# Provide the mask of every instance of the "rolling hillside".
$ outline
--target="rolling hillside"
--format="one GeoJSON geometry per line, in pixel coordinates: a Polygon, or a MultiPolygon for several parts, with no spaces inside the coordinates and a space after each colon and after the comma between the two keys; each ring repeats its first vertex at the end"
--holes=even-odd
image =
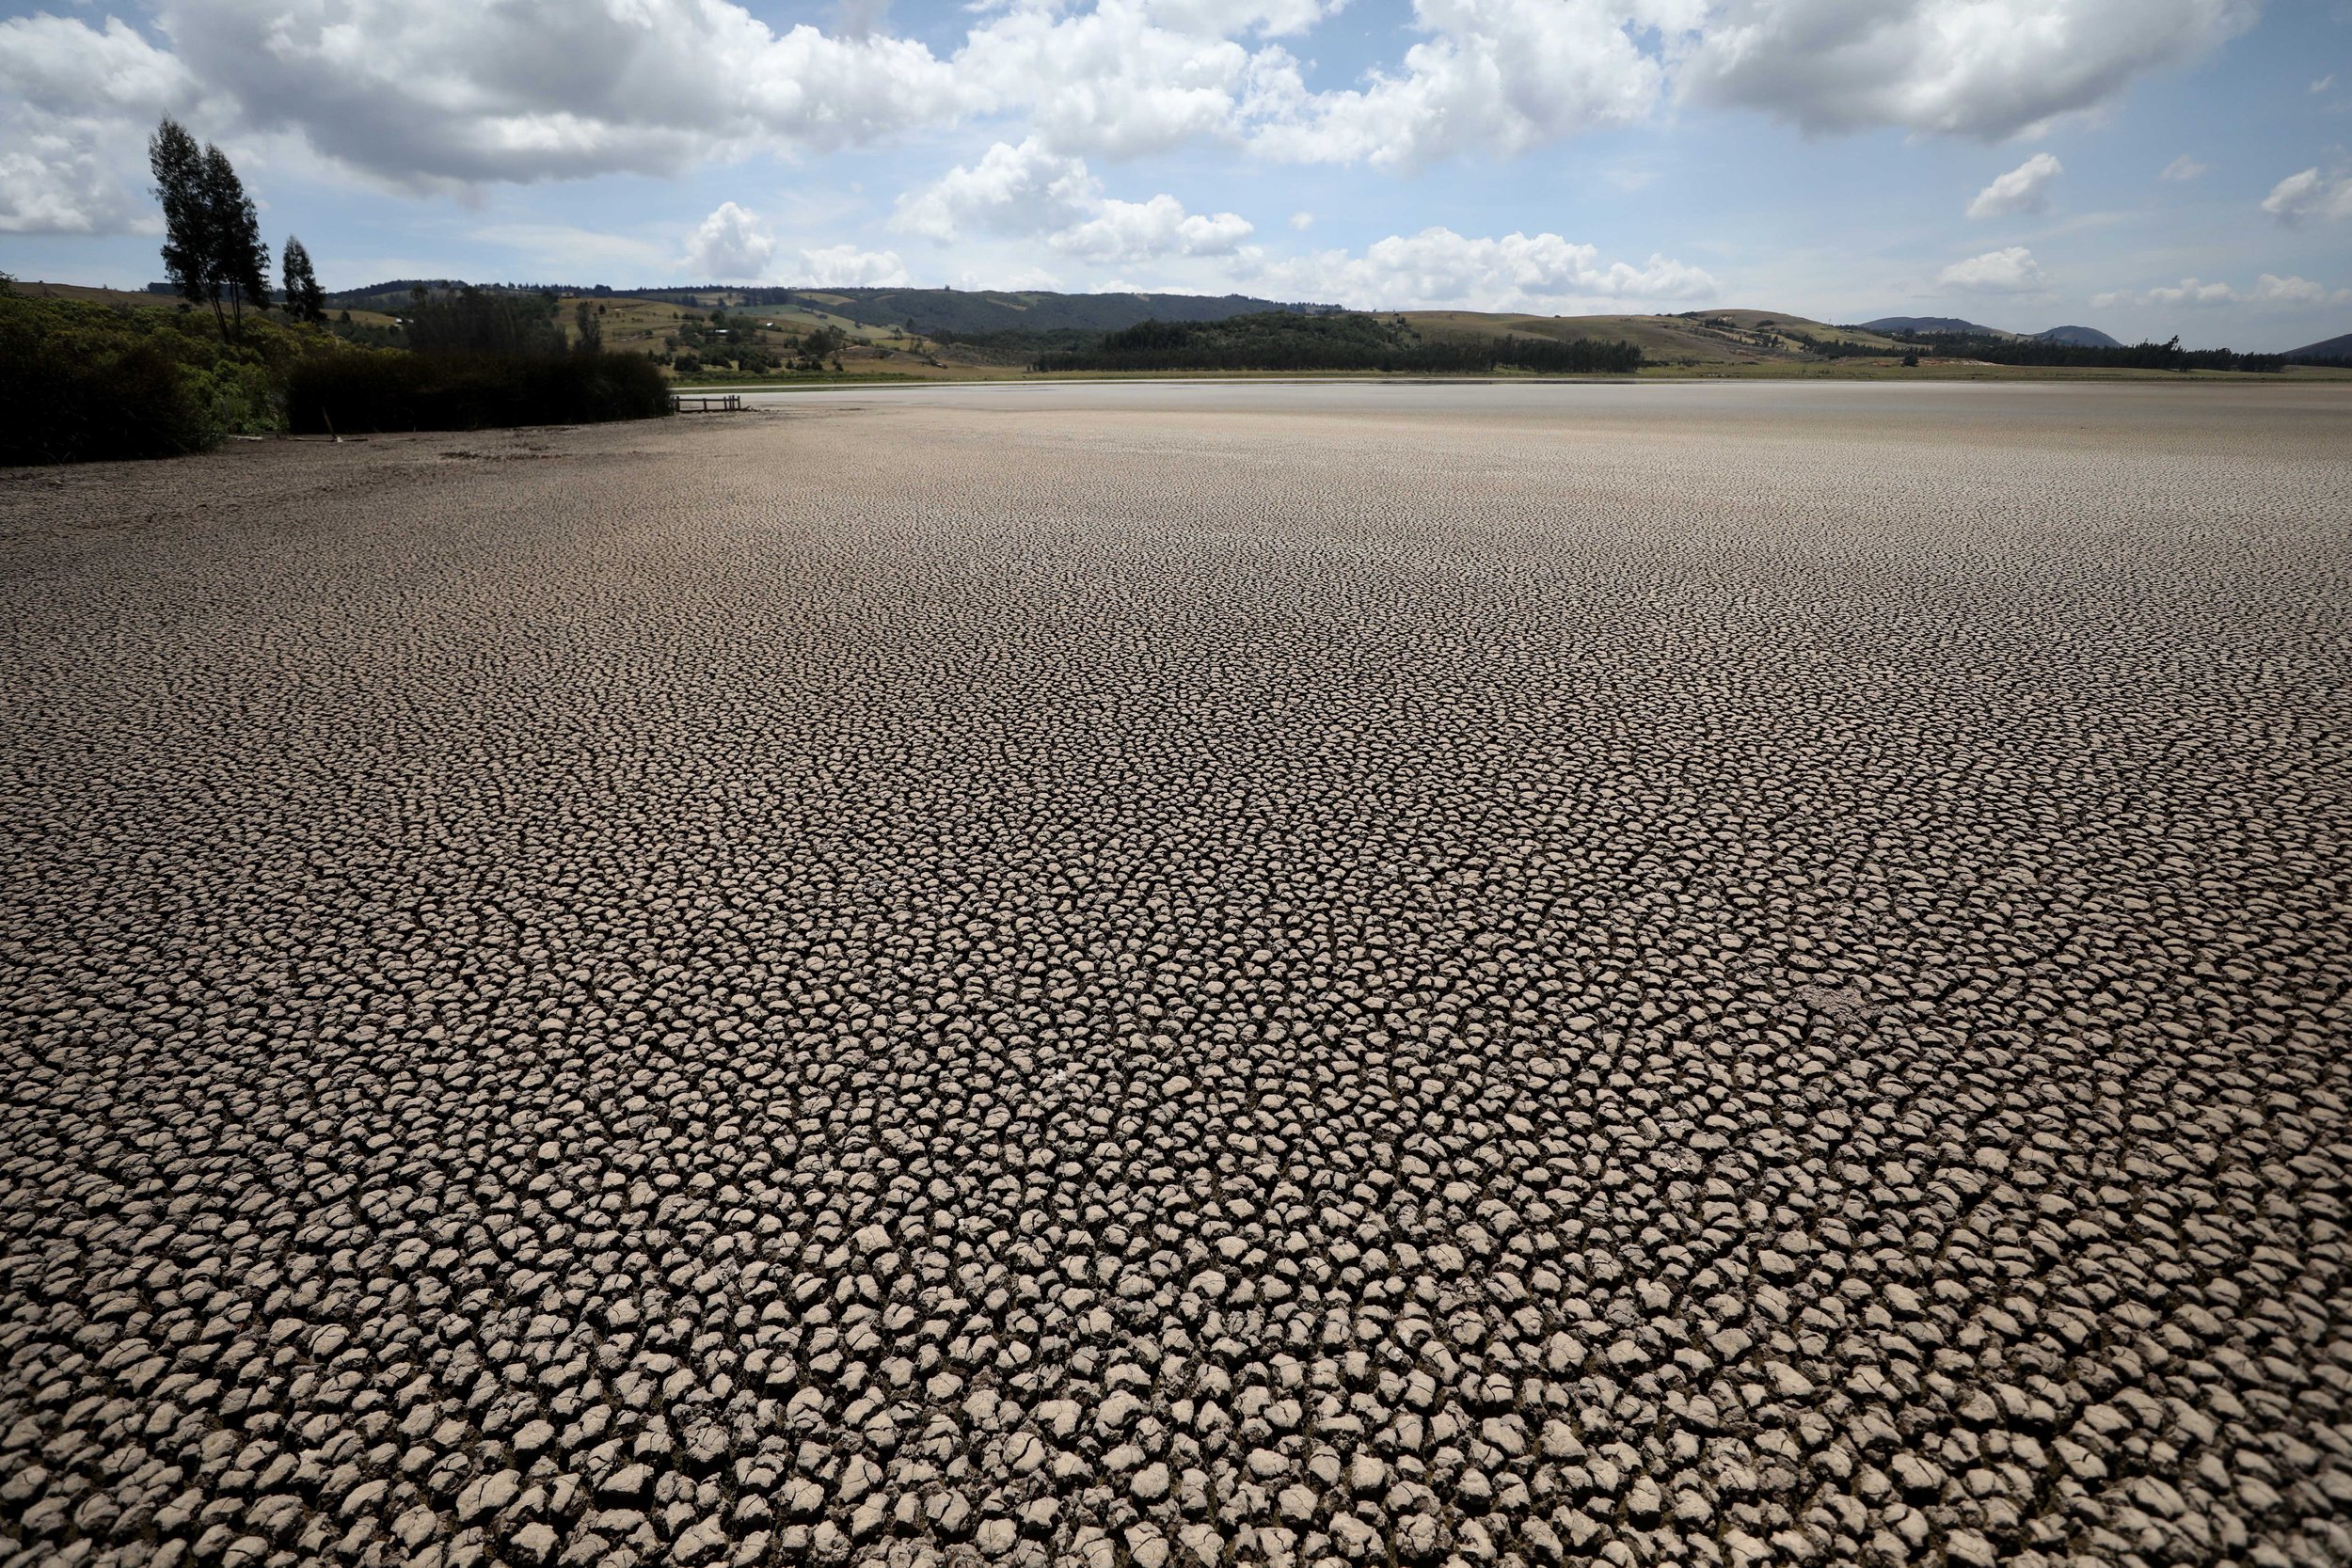
{"type": "Polygon", "coordinates": [[[1148,320],[1192,322],[1219,320],[1239,314],[1319,309],[1238,295],[1210,296],[1167,293],[1063,293],[1041,291],[977,292],[949,289],[790,289],[639,291],[638,298],[805,309],[868,326],[897,328],[911,324],[921,333],[983,334],[995,332],[1117,331],[1148,320]]]}
{"type": "Polygon", "coordinates": [[[1936,317],[1891,316],[1861,324],[1865,329],[1885,333],[1975,335],[1989,337],[2014,337],[2023,335],[1958,318],[1936,317]]]}
{"type": "Polygon", "coordinates": [[[2293,362],[2315,362],[2336,364],[2352,364],[2352,334],[2344,334],[2291,351],[2286,357],[2293,362]]]}
{"type": "Polygon", "coordinates": [[[1673,365],[1734,364],[1796,360],[1812,356],[1805,339],[1895,356],[1904,352],[1901,345],[1881,334],[1836,326],[1783,312],[1737,309],[1672,315],[1610,315],[1562,317],[1465,311],[1407,311],[1403,317],[1415,330],[1431,337],[1465,337],[1518,334],[1567,340],[1593,338],[1629,341],[1641,349],[1648,360],[1673,365]]]}

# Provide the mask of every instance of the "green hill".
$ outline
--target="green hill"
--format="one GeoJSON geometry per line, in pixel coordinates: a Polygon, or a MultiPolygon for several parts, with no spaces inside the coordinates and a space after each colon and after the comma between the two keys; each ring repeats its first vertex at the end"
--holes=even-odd
{"type": "MultiPolygon", "coordinates": [[[[1293,304],[1238,295],[1209,296],[1174,293],[1066,293],[1044,291],[975,291],[914,288],[700,287],[616,290],[608,285],[480,285],[484,290],[516,289],[591,298],[628,298],[705,309],[748,307],[844,319],[862,325],[895,328],[910,324],[924,335],[1043,334],[1074,331],[1106,334],[1151,320],[1198,322],[1268,311],[1325,311],[1335,308],[1293,304]]],[[[399,309],[420,284],[437,293],[464,286],[448,279],[394,279],[329,294],[331,306],[399,309]]]]}
{"type": "Polygon", "coordinates": [[[1902,354],[1903,346],[1883,335],[1852,327],[1840,327],[1784,312],[1747,309],[1730,309],[1669,315],[1548,316],[1453,310],[1404,312],[1403,319],[1425,337],[1485,337],[1507,334],[1553,338],[1565,341],[1597,340],[1628,342],[1640,349],[1648,362],[1675,365],[1732,364],[1802,360],[1832,355],[1844,356],[1902,354]]]}

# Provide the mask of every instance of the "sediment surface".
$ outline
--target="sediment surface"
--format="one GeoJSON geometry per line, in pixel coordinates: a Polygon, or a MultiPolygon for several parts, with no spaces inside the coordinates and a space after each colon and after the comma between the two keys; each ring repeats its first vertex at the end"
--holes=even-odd
{"type": "Polygon", "coordinates": [[[637,429],[251,447],[168,466],[0,475],[0,1559],[10,1562],[1009,1563],[2344,1562],[2352,1553],[2351,1051],[2352,394],[2285,388],[1069,388],[834,396],[637,429]]]}

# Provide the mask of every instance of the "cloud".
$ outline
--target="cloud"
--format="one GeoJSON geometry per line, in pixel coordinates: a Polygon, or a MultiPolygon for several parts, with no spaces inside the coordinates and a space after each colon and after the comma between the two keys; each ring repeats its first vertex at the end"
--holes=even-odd
{"type": "Polygon", "coordinates": [[[2058,159],[2047,152],[2039,152],[2016,167],[1997,177],[1979,193],[1967,209],[1967,215],[1974,220],[2022,213],[2046,212],[2049,204],[2048,187],[2064,171],[2058,159]]]}
{"type": "MultiPolygon", "coordinates": [[[[1100,0],[1093,9],[1070,13],[1048,5],[1014,4],[971,33],[954,61],[960,89],[986,109],[1024,113],[1033,133],[1061,151],[1124,157],[1171,147],[1193,138],[1232,135],[1253,67],[1253,52],[1214,31],[1159,25],[1156,9],[1133,0],[1100,0]]],[[[1211,7],[1202,20],[1232,21],[1243,8],[1211,7]]],[[[1287,59],[1278,47],[1261,53],[1287,59]]],[[[1169,15],[1190,21],[1181,9],[1169,15]]]]}
{"type": "Polygon", "coordinates": [[[2352,217],[2352,175],[2342,172],[2325,175],[2316,166],[2280,180],[2260,205],[2262,210],[2291,225],[2307,220],[2342,221],[2352,217]]]}
{"type": "Polygon", "coordinates": [[[972,232],[1041,237],[1055,249],[1089,260],[1120,261],[1232,254],[1253,227],[1236,214],[1193,214],[1174,198],[1162,193],[1139,203],[1107,198],[1083,158],[1054,151],[1034,135],[1018,145],[997,142],[973,166],[958,166],[934,183],[900,198],[892,222],[898,230],[941,241],[956,241],[972,232]]]}
{"type": "Polygon", "coordinates": [[[1055,151],[1033,136],[1017,145],[998,141],[972,166],[957,166],[931,185],[899,198],[892,223],[898,230],[943,241],[954,241],[974,230],[1025,234],[1084,222],[1100,201],[1100,188],[1082,158],[1055,151]]]}
{"type": "Polygon", "coordinates": [[[969,8],[952,52],[898,34],[878,0],[841,0],[831,33],[806,24],[775,29],[734,0],[155,0],[151,29],[44,15],[0,22],[0,131],[8,132],[0,203],[19,223],[96,227],[127,221],[103,191],[135,175],[135,142],[161,105],[203,103],[210,135],[282,137],[341,168],[409,189],[678,171],[757,150],[820,153],[982,118],[994,139],[1070,157],[1126,158],[1204,140],[1273,159],[1412,169],[1456,156],[1514,157],[1592,129],[1643,122],[1670,99],[1751,108],[1820,132],[1872,128],[1995,138],[2110,101],[2138,76],[2194,57],[2252,19],[2258,0],[1412,0],[1410,46],[1347,87],[1315,91],[1284,40],[1312,32],[1341,0],[993,0],[969,8]]]}
{"type": "Polygon", "coordinates": [[[1984,253],[1946,266],[1936,280],[1941,286],[1969,293],[2034,293],[2043,287],[2043,277],[2038,263],[2027,247],[2013,246],[1984,253]]]}
{"type": "Polygon", "coordinates": [[[0,20],[0,232],[91,234],[154,230],[160,223],[144,191],[146,137],[158,118],[167,113],[186,113],[202,100],[195,79],[178,59],[115,18],[99,26],[42,14],[0,20]]]}
{"type": "Polygon", "coordinates": [[[1666,85],[1665,61],[1641,44],[1636,28],[1675,8],[1601,0],[1414,0],[1415,24],[1429,36],[1406,51],[1399,74],[1375,72],[1363,87],[1311,95],[1288,59],[1262,61],[1250,107],[1261,121],[1249,138],[1256,149],[1279,159],[1414,166],[1457,153],[1479,152],[1508,156],[1584,130],[1636,121],[1648,116],[1666,85]]]}
{"type": "Polygon", "coordinates": [[[893,287],[908,285],[912,280],[898,253],[891,251],[865,251],[847,244],[800,251],[803,273],[800,281],[820,287],[893,287]]]}
{"type": "Polygon", "coordinates": [[[1173,198],[1162,193],[1142,203],[1110,199],[1090,219],[1047,238],[1050,245],[1070,254],[1100,261],[1126,261],[1157,258],[1231,255],[1252,231],[1252,225],[1235,214],[1191,214],[1173,198]]]}
{"type": "Polygon", "coordinates": [[[0,152],[0,233],[48,234],[91,234],[161,230],[155,212],[135,200],[116,173],[115,165],[133,156],[129,149],[112,160],[94,148],[19,123],[9,138],[11,150],[0,152]]]}
{"type": "Polygon", "coordinates": [[[2185,153],[2177,157],[2161,171],[2159,178],[2166,181],[2182,182],[2193,181],[2208,171],[2211,166],[2195,160],[2191,155],[2185,153]]]}
{"type": "Polygon", "coordinates": [[[2340,290],[2331,294],[2325,287],[2311,280],[2293,276],[2284,277],[2264,273],[2258,278],[2255,288],[2245,297],[2252,303],[2317,303],[2333,299],[2339,300],[2352,297],[2352,293],[2340,290]]]}
{"type": "Polygon", "coordinates": [[[2315,95],[2326,93],[2333,87],[2336,81],[2335,73],[2330,72],[2310,83],[2307,89],[2309,93],[2315,95]]]}
{"type": "Polygon", "coordinates": [[[1249,252],[1238,271],[1256,287],[1277,289],[1289,296],[1365,308],[1454,307],[1496,309],[1549,308],[1585,303],[1619,306],[1707,298],[1720,290],[1718,280],[1700,269],[1655,255],[1641,268],[1621,261],[1601,265],[1597,249],[1549,232],[1473,239],[1438,226],[1406,236],[1389,236],[1357,254],[1338,249],[1274,261],[1249,252]]]}
{"type": "Polygon", "coordinates": [[[2326,286],[2298,276],[2282,277],[2263,273],[2250,289],[2241,290],[2229,283],[2185,277],[2178,284],[2158,286],[2142,292],[2116,291],[2093,295],[2092,303],[2103,308],[2121,305],[2214,307],[2232,305],[2305,305],[2352,302],[2352,290],[2329,291],[2326,286]]]}
{"type": "Polygon", "coordinates": [[[726,0],[160,0],[158,21],[189,71],[237,103],[248,128],[296,130],[320,154],[395,182],[539,181],[624,170],[663,174],[727,154],[750,140],[820,150],[867,143],[954,110],[954,73],[918,42],[878,35],[829,36],[804,24],[779,34],[726,0]]]}
{"type": "Polygon", "coordinates": [[[706,217],[687,242],[685,263],[690,273],[699,279],[711,281],[754,279],[765,277],[777,244],[755,214],[731,200],[723,203],[706,217]]]}
{"type": "Polygon", "coordinates": [[[1702,22],[1677,52],[1680,91],[1695,102],[1756,108],[1812,132],[1849,132],[1880,126],[1995,140],[2033,130],[2058,117],[2098,107],[2143,74],[2196,58],[2255,20],[2255,0],[1711,0],[1702,22]]]}

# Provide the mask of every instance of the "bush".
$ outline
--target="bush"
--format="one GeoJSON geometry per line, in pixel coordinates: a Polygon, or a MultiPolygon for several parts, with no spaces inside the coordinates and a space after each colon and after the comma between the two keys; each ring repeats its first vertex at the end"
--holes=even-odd
{"type": "Polygon", "coordinates": [[[556,423],[582,423],[660,417],[670,412],[667,387],[658,368],[642,355],[576,354],[515,358],[349,353],[294,366],[285,392],[292,429],[310,434],[478,429],[556,423]]]}
{"type": "Polygon", "coordinates": [[[314,328],[293,329],[248,316],[242,339],[224,342],[211,316],[167,309],[119,307],[29,295],[0,283],[0,465],[171,456],[211,449],[227,435],[283,429],[279,387],[285,367],[313,356],[343,352],[326,333],[314,328]]]}
{"type": "Polygon", "coordinates": [[[222,435],[173,359],[152,343],[124,339],[93,350],[54,337],[24,333],[13,320],[0,326],[0,466],[162,457],[203,451],[217,444],[222,435]]]}

